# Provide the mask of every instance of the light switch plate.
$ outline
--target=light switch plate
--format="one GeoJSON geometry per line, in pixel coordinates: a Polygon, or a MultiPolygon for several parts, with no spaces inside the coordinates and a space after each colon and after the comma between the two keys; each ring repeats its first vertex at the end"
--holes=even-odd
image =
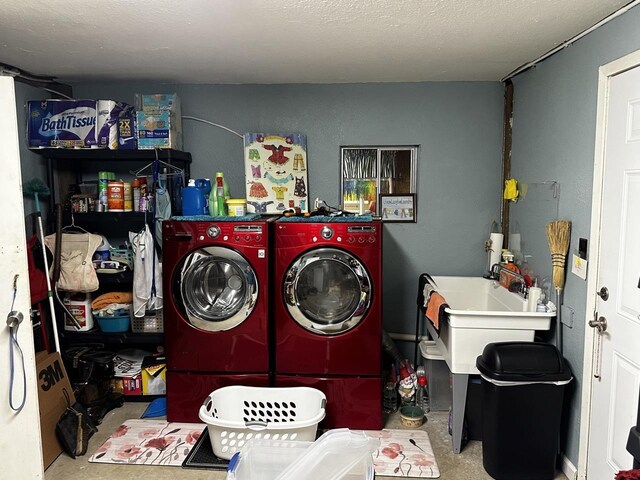
{"type": "Polygon", "coordinates": [[[587,273],[587,269],[588,261],[579,257],[573,253],[572,258],[572,266],[571,270],[573,274],[584,280],[586,280],[587,273]]]}

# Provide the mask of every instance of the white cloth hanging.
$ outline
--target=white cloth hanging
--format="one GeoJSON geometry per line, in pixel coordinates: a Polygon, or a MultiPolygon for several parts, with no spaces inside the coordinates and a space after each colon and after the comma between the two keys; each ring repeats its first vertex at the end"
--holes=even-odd
{"type": "Polygon", "coordinates": [[[156,311],[163,308],[162,277],[161,267],[155,249],[151,232],[147,224],[143,232],[138,233],[128,232],[133,249],[134,255],[133,301],[134,317],[143,317],[146,310],[156,311]]]}

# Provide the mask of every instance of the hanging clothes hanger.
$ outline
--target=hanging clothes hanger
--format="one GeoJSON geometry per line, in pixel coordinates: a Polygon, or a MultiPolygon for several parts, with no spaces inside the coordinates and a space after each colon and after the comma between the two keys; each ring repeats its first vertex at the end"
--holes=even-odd
{"type": "Polygon", "coordinates": [[[137,177],[154,176],[154,164],[158,168],[160,164],[170,170],[160,174],[167,177],[182,175],[184,175],[184,170],[170,163],[160,160],[159,161],[157,149],[155,151],[156,159],[138,170],[133,170],[129,172],[137,177]]]}
{"type": "MultiPolygon", "coordinates": [[[[160,175],[167,177],[178,176],[184,175],[184,170],[169,163],[165,162],[161,160],[158,160],[159,164],[170,169],[170,171],[164,172],[160,175]]],[[[153,175],[153,166],[155,162],[151,162],[138,170],[133,170],[129,172],[137,177],[144,177],[153,175]]]]}
{"type": "Polygon", "coordinates": [[[71,215],[71,224],[64,226],[61,230],[62,232],[67,233],[85,233],[89,234],[91,232],[89,232],[80,226],[75,224],[75,219],[73,213],[71,215]]]}

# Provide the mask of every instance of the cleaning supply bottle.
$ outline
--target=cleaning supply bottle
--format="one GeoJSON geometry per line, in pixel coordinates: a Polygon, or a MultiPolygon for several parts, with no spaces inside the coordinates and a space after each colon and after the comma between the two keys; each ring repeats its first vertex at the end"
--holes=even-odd
{"type": "Polygon", "coordinates": [[[536,279],[533,286],[529,288],[528,292],[527,305],[527,310],[530,312],[536,312],[537,310],[538,304],[541,298],[541,289],[537,285],[537,279],[536,279]]]}
{"type": "Polygon", "coordinates": [[[216,172],[216,216],[226,216],[226,210],[224,181],[224,177],[223,172],[216,172]]]}
{"type": "Polygon", "coordinates": [[[427,379],[425,375],[418,375],[418,383],[416,395],[416,405],[422,409],[425,414],[430,411],[430,400],[428,388],[428,384],[427,379]]]}
{"type": "Polygon", "coordinates": [[[217,212],[217,186],[214,188],[212,188],[209,194],[208,203],[209,211],[209,215],[214,216],[216,216],[217,212]]]}
{"type": "Polygon", "coordinates": [[[191,179],[188,184],[182,191],[182,214],[185,216],[190,216],[201,215],[203,211],[203,197],[200,189],[196,185],[195,180],[191,179]]]}
{"type": "Polygon", "coordinates": [[[203,196],[203,200],[202,204],[203,206],[203,210],[200,214],[206,215],[209,211],[208,203],[212,186],[211,182],[209,178],[200,178],[195,180],[195,186],[199,188],[203,196]]]}

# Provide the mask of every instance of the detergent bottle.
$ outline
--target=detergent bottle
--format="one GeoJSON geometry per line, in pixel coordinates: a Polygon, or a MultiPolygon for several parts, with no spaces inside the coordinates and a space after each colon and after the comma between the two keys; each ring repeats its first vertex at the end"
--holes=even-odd
{"type": "MultiPolygon", "coordinates": [[[[225,184],[223,172],[216,172],[216,215],[221,216],[227,216],[226,206],[225,189],[225,184]]],[[[228,186],[227,188],[227,194],[228,192],[228,186]]]]}
{"type": "Polygon", "coordinates": [[[212,188],[211,180],[208,178],[201,178],[195,180],[196,187],[200,189],[203,199],[202,205],[203,205],[201,214],[205,215],[209,213],[208,203],[208,199],[210,195],[212,188]]]}
{"type": "Polygon", "coordinates": [[[189,216],[202,215],[205,207],[204,197],[201,190],[196,185],[196,181],[192,179],[188,181],[188,185],[182,191],[182,212],[184,216],[189,216]]]}

